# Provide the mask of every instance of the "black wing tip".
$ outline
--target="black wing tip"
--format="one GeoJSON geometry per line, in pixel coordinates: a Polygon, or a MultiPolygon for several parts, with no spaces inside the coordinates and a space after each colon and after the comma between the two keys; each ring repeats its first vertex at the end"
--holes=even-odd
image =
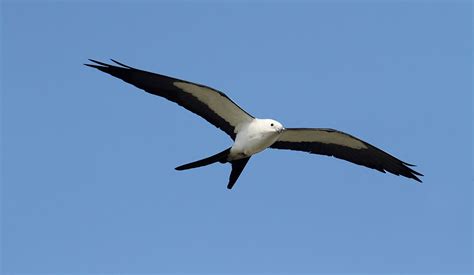
{"type": "Polygon", "coordinates": [[[98,69],[102,67],[94,64],[88,64],[84,63],[83,65],[94,68],[98,69]]]}
{"type": "Polygon", "coordinates": [[[424,176],[424,175],[416,171],[412,170],[412,173],[418,176],[424,176]]]}
{"type": "Polygon", "coordinates": [[[416,165],[405,162],[402,161],[403,164],[410,167],[416,167],[416,165]]]}
{"type": "Polygon", "coordinates": [[[412,179],[416,181],[421,184],[422,182],[422,180],[417,176],[423,176],[423,175],[415,171],[411,171],[408,175],[402,175],[404,176],[412,179]]]}
{"type": "Polygon", "coordinates": [[[91,62],[96,64],[84,64],[87,65],[91,65],[96,66],[100,65],[105,67],[109,67],[110,65],[106,63],[101,62],[93,59],[87,59],[91,62]]]}
{"type": "MultiPolygon", "coordinates": [[[[407,170],[402,175],[408,178],[410,178],[420,183],[422,183],[422,180],[417,176],[424,176],[424,175],[408,167],[408,166],[405,162],[404,168],[407,170]]],[[[416,166],[414,165],[410,165],[411,167],[416,166]]]]}
{"type": "MultiPolygon", "coordinates": [[[[96,64],[86,64],[86,63],[83,65],[99,69],[102,68],[107,68],[116,67],[116,66],[92,59],[87,59],[91,62],[96,64]]],[[[133,68],[117,61],[113,59],[110,59],[111,61],[120,66],[124,68],[133,69],[133,68]]]]}
{"type": "Polygon", "coordinates": [[[131,67],[115,60],[113,59],[109,59],[116,64],[125,68],[133,69],[135,69],[131,67]]]}

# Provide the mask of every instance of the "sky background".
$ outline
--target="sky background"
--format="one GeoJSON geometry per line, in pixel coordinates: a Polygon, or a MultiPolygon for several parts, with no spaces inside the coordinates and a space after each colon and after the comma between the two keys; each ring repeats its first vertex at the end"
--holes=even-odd
{"type": "Polygon", "coordinates": [[[255,273],[421,273],[467,274],[472,272],[472,199],[473,195],[472,134],[472,6],[470,1],[387,1],[383,2],[341,1],[260,2],[240,1],[217,2],[113,1],[9,1],[1,3],[1,127],[1,256],[3,273],[255,273]],[[111,57],[128,65],[201,83],[224,91],[243,108],[258,118],[275,118],[288,127],[329,127],[348,132],[381,148],[407,162],[417,164],[416,170],[426,175],[423,184],[328,157],[271,149],[253,157],[232,191],[226,189],[230,166],[219,164],[183,172],[174,171],[174,167],[221,151],[232,144],[226,134],[175,104],[143,92],[105,74],[82,65],[89,58],[106,61],[111,57]]]}

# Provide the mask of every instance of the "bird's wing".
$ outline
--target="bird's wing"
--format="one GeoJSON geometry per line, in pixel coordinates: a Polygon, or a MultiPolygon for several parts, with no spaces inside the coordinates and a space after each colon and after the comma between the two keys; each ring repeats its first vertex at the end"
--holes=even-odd
{"type": "Polygon", "coordinates": [[[202,85],[170,77],[137,69],[136,69],[113,60],[111,60],[119,66],[112,65],[89,59],[93,64],[84,64],[87,66],[92,67],[109,74],[148,92],[149,93],[163,97],[180,105],[192,112],[202,117],[209,122],[226,133],[233,139],[235,139],[237,128],[240,123],[250,121],[254,118],[242,109],[223,93],[212,88],[202,85]]]}
{"type": "Polygon", "coordinates": [[[422,182],[417,176],[424,176],[409,167],[414,165],[406,163],[379,149],[357,138],[345,133],[331,129],[305,128],[291,128],[285,130],[271,148],[295,150],[336,157],[356,164],[365,166],[379,171],[384,173],[386,171],[396,175],[400,175],[422,182]]]}

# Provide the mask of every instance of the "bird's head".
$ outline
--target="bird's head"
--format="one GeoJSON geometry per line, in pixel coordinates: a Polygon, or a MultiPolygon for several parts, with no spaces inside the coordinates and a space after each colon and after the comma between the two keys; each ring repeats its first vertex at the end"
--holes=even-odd
{"type": "Polygon", "coordinates": [[[275,120],[271,119],[262,119],[260,120],[261,126],[262,128],[269,131],[270,132],[275,132],[280,133],[284,131],[285,129],[281,123],[275,120]]]}

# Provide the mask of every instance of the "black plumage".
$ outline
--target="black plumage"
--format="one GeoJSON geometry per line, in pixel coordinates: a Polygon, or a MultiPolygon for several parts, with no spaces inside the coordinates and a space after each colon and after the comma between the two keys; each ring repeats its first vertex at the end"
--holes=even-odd
{"type": "Polygon", "coordinates": [[[234,119],[237,121],[254,118],[243,110],[223,93],[207,86],[163,75],[136,69],[113,60],[112,61],[121,66],[116,66],[90,59],[89,60],[97,64],[84,64],[87,66],[92,67],[118,78],[139,88],[147,92],[167,99],[176,103],[194,113],[200,116],[229,135],[234,140],[236,135],[235,131],[236,123],[232,123],[223,113],[217,113],[204,102],[191,93],[175,85],[175,83],[184,83],[188,84],[193,88],[198,90],[200,89],[211,96],[214,101],[220,100],[224,103],[234,105],[241,113],[242,118],[234,119]]]}
{"type": "Polygon", "coordinates": [[[308,152],[309,153],[331,156],[374,169],[384,173],[389,172],[396,175],[400,175],[422,182],[417,176],[423,176],[422,174],[415,171],[408,166],[415,166],[400,160],[368,143],[361,140],[351,135],[332,129],[310,128],[294,128],[292,129],[286,129],[285,133],[270,147],[276,149],[284,149],[308,152]],[[285,134],[292,133],[304,132],[299,141],[289,140],[285,140],[285,134]],[[337,142],[337,137],[330,140],[326,140],[322,141],[320,133],[325,133],[342,137],[338,140],[347,142],[337,142]],[[359,146],[347,146],[351,142],[359,146]],[[362,143],[365,147],[359,145],[362,143]]]}
{"type": "MultiPolygon", "coordinates": [[[[84,64],[88,66],[94,68],[118,78],[147,92],[167,99],[178,104],[201,117],[226,133],[235,141],[241,129],[254,129],[251,134],[247,133],[242,135],[244,140],[243,144],[253,142],[268,129],[262,129],[261,120],[255,118],[242,109],[223,93],[210,87],[163,75],[136,69],[113,60],[118,66],[104,63],[90,59],[94,64],[84,64]],[[252,128],[248,125],[259,125],[252,128]]],[[[271,126],[278,124],[280,128],[270,130],[279,132],[278,138],[269,148],[284,149],[308,152],[314,154],[331,156],[374,169],[384,173],[389,172],[396,175],[401,175],[421,182],[418,176],[424,176],[412,169],[412,165],[402,161],[368,143],[348,134],[332,129],[308,128],[290,128],[284,129],[280,123],[272,120],[271,126]]],[[[232,152],[233,146],[212,156],[177,167],[176,170],[183,170],[195,168],[218,162],[225,163],[230,162],[232,167],[227,188],[232,188],[248,162],[252,153],[241,158],[238,154],[243,152],[232,152]]],[[[242,138],[239,145],[242,146],[242,138]]]]}

